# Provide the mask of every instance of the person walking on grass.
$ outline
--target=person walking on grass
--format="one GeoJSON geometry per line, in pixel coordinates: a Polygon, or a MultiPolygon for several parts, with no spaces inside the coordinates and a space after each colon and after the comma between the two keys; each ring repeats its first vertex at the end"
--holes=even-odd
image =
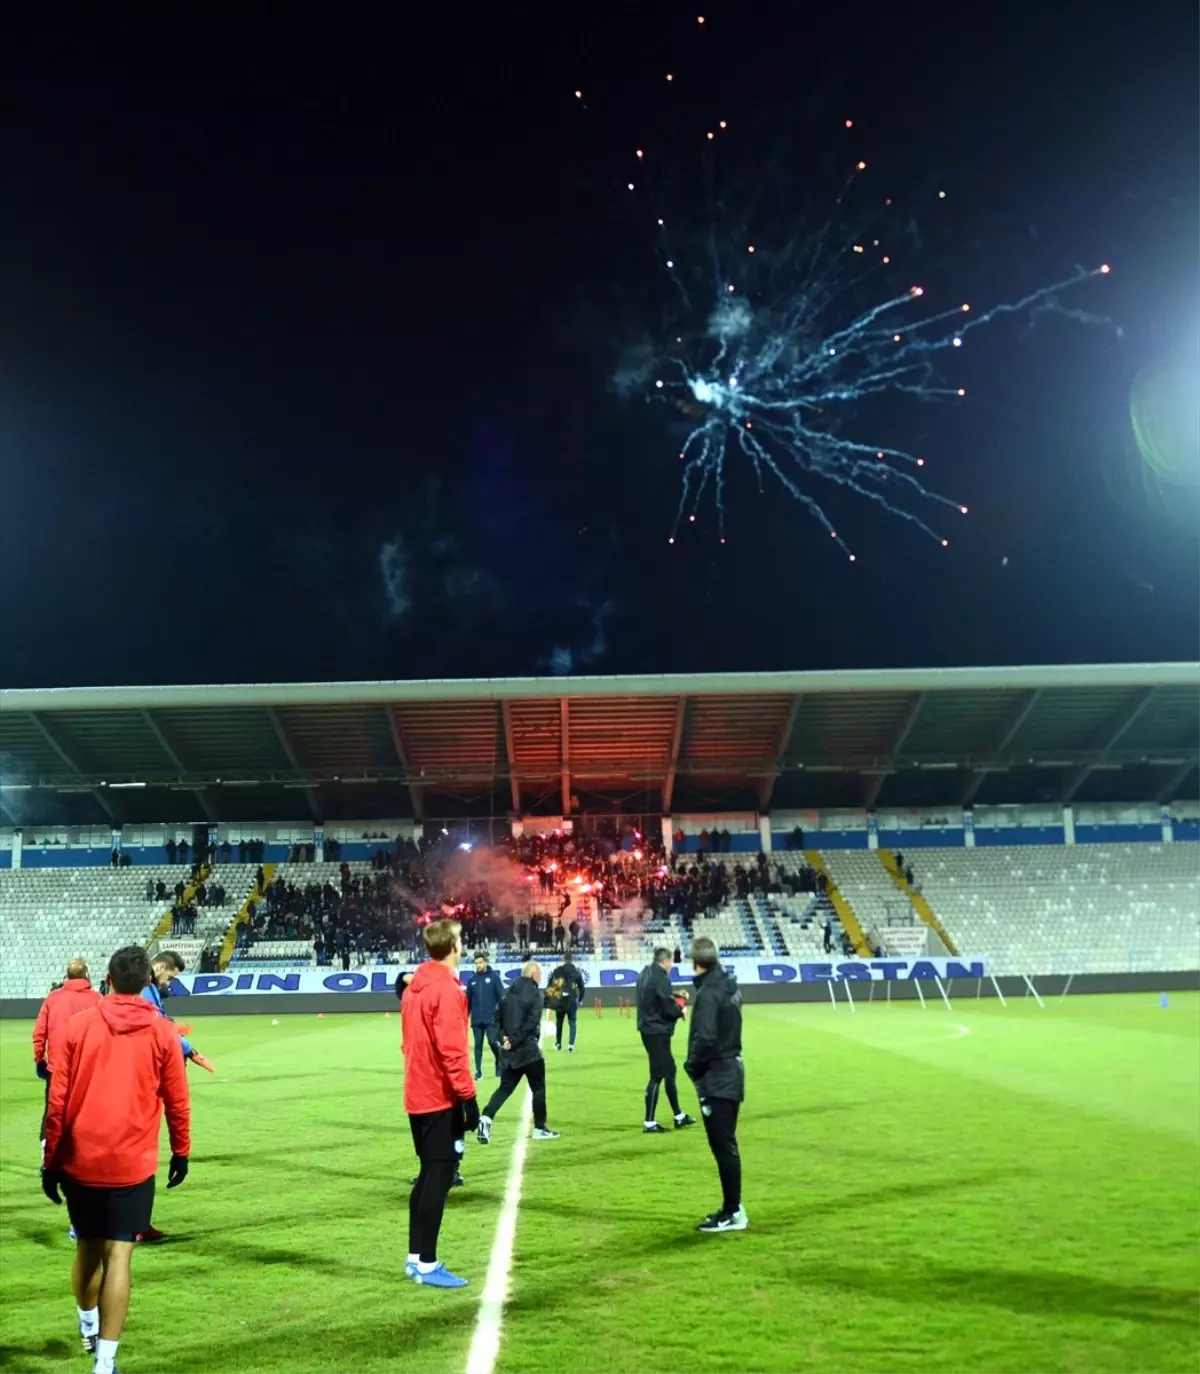
{"type": "Polygon", "coordinates": [[[82,1349],[94,1356],[93,1374],[115,1374],[116,1355],[130,1301],[131,1261],[136,1237],[150,1228],[155,1190],[160,1125],[165,1107],[172,1152],[167,1185],[171,1189],[187,1179],[190,1150],[190,1100],[178,1033],[140,995],[152,976],[149,960],[140,945],[118,949],[108,964],[109,996],[71,1019],[53,1069],[45,1129],[45,1163],[42,1173],[42,1191],[58,1206],[65,1199],[78,1242],[72,1274],[82,1349]]]}
{"type": "Polygon", "coordinates": [[[540,1043],[544,1000],[539,988],[541,970],[537,962],[531,960],[524,965],[520,976],[510,986],[497,1012],[497,1029],[501,1036],[502,1068],[501,1081],[479,1118],[477,1136],[480,1144],[489,1145],[495,1116],[524,1078],[528,1081],[532,1096],[534,1125],[532,1139],[549,1140],[560,1137],[547,1126],[545,1078],[545,1062],[540,1043]]]}
{"type": "Polygon", "coordinates": [[[683,1018],[687,993],[674,993],[668,974],[672,965],[671,950],[662,947],[655,949],[652,962],[640,972],[636,989],[637,1025],[649,1062],[649,1080],[646,1088],[643,1132],[648,1134],[667,1133],[666,1129],[656,1121],[656,1111],[660,1088],[664,1083],[676,1130],[696,1125],[695,1119],[682,1110],[676,1084],[676,1067],[671,1044],[676,1024],[683,1018]]]}
{"type": "Polygon", "coordinates": [[[741,997],[735,977],[721,969],[717,947],[712,940],[701,937],[693,940],[691,950],[696,991],[690,1018],[686,1070],[697,1090],[708,1143],[717,1165],[722,1191],[722,1206],[703,1220],[697,1229],[709,1233],[745,1230],[749,1220],[741,1204],[741,1162],[736,1133],[739,1110],[745,1094],[741,1028],[741,997]]]}
{"type": "Polygon", "coordinates": [[[48,994],[39,1010],[32,1037],[35,1072],[45,1083],[45,1106],[39,1132],[44,1164],[45,1124],[54,1064],[65,1043],[67,1026],[75,1014],[99,1005],[103,999],[91,985],[88,963],[83,958],[74,958],[67,964],[65,981],[48,994]]]}
{"type": "Polygon", "coordinates": [[[564,1021],[569,1023],[568,1053],[574,1053],[576,1043],[578,1010],[585,994],[586,981],[582,973],[569,956],[551,973],[545,999],[555,1014],[555,1051],[562,1051],[564,1021]]]}
{"type": "Polygon", "coordinates": [[[405,1066],[404,1103],[421,1168],[409,1198],[409,1243],[405,1274],[421,1285],[447,1289],[464,1288],[469,1281],[447,1269],[437,1258],[437,1246],[446,1200],[457,1170],[456,1129],[475,1129],[480,1119],[467,1048],[468,1017],[465,993],[458,976],[461,953],[461,928],[458,922],[440,919],[424,929],[423,938],[430,959],[418,967],[403,992],[401,1015],[405,1066]]]}

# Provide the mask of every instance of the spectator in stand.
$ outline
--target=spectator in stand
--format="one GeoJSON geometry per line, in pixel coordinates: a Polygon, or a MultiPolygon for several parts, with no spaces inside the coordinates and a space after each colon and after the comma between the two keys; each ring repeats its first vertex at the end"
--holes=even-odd
{"type": "Polygon", "coordinates": [[[153,901],[155,897],[155,884],[153,879],[147,879],[145,890],[145,901],[153,901]]]}
{"type": "MultiPolygon", "coordinates": [[[[64,1045],[67,1024],[75,1014],[99,1004],[102,996],[91,987],[88,964],[83,958],[75,958],[67,964],[65,981],[54,989],[44,1000],[37,1016],[33,1033],[33,1051],[36,1075],[46,1083],[45,1099],[48,1106],[52,1075],[64,1045]]],[[[44,1110],[39,1133],[44,1152],[46,1119],[44,1110]]]]}
{"type": "Polygon", "coordinates": [[[179,862],[185,865],[188,863],[189,849],[188,841],[184,839],[179,842],[177,847],[179,862]]]}
{"type": "Polygon", "coordinates": [[[165,843],[164,847],[166,852],[169,865],[174,865],[177,860],[177,846],[174,838],[169,838],[165,843]]]}

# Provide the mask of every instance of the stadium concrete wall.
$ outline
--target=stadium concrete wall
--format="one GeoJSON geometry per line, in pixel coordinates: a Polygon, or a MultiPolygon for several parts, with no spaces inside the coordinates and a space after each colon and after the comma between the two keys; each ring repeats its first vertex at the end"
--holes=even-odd
{"type": "MultiPolygon", "coordinates": [[[[177,1010],[191,1022],[202,1016],[261,1015],[273,1016],[360,1013],[379,1013],[396,1010],[395,998],[387,994],[342,994],[333,999],[323,994],[298,994],[283,998],[273,994],[189,998],[177,1010]]],[[[1071,979],[1070,994],[1143,993],[1156,996],[1176,991],[1200,991],[1200,970],[1154,974],[1080,974],[1071,979]]],[[[829,1004],[829,987],[833,987],[840,1007],[845,1007],[846,983],[790,983],[744,986],[743,997],[746,1004],[800,1002],[829,1004]]],[[[873,988],[875,1001],[918,1001],[917,985],[911,981],[850,981],[849,986],[856,1003],[868,1002],[873,988]]],[[[952,980],[946,987],[952,1002],[968,1002],[997,995],[990,980],[952,980]]],[[[41,1003],[33,999],[0,1000],[0,1019],[34,1019],[41,1003]]],[[[606,1010],[615,1011],[622,990],[609,988],[587,997],[579,1015],[585,1020],[592,1015],[596,995],[606,1010]]],[[[1061,996],[1068,981],[1065,975],[1034,977],[1034,985],[1044,999],[1061,996]]],[[[1005,998],[1020,999],[1031,996],[1021,978],[1001,977],[996,980],[1005,998]]],[[[932,1010],[943,1010],[935,984],[925,982],[921,988],[932,1010]]]]}

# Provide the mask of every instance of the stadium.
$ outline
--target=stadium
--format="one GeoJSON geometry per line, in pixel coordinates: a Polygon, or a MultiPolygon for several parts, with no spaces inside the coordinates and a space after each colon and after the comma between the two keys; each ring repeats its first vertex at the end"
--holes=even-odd
{"type": "Polygon", "coordinates": [[[85,958],[97,983],[113,950],[133,944],[182,956],[167,1008],[216,1065],[212,1076],[192,1073],[192,1180],[155,1205],[164,1240],[138,1247],[135,1303],[122,1345],[122,1368],[188,1371],[425,1370],[1182,1370],[1197,1365],[1197,1016],[1200,981],[1200,664],[1011,668],[0,691],[1,1301],[4,1369],[56,1371],[72,1351],[67,1225],[36,1187],[42,1086],[30,1071],[32,1019],[72,958],[85,958]],[[562,1138],[525,1148],[529,1108],[509,1108],[486,1151],[469,1142],[441,1242],[471,1286],[442,1296],[402,1280],[410,1157],[394,980],[422,958],[422,927],[448,915],[509,982],[525,959],[574,959],[587,981],[576,1054],[546,1054],[550,1122],[562,1138]],[[691,940],[712,938],[743,990],[747,1093],[739,1130],[750,1228],[735,1237],[697,1235],[715,1180],[702,1133],[641,1134],[645,1062],[629,1002],[638,973],[660,947],[673,951],[671,981],[689,987],[691,940]]]}

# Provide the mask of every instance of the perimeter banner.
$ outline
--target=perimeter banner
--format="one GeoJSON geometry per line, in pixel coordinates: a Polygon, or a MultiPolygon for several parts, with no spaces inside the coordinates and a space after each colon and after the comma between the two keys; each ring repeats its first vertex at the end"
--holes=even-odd
{"type": "MultiPolygon", "coordinates": [[[[734,959],[724,965],[744,986],[842,980],[924,980],[977,979],[989,976],[985,958],[961,955],[958,959],[942,958],[908,959],[890,958],[803,963],[734,959]]],[[[220,974],[185,974],[171,981],[172,995],[319,994],[391,993],[401,967],[389,966],[346,971],[325,968],[290,971],[254,971],[243,968],[220,974]]],[[[617,961],[582,961],[578,964],[589,989],[634,987],[641,967],[617,961]]],[[[691,970],[680,965],[670,971],[671,982],[687,987],[692,980],[691,970]]],[[[501,963],[496,966],[505,982],[512,982],[520,973],[520,965],[501,963]]],[[[464,981],[473,973],[473,967],[464,966],[460,973],[464,981]]],[[[548,974],[552,960],[545,959],[542,966],[548,974]]]]}

